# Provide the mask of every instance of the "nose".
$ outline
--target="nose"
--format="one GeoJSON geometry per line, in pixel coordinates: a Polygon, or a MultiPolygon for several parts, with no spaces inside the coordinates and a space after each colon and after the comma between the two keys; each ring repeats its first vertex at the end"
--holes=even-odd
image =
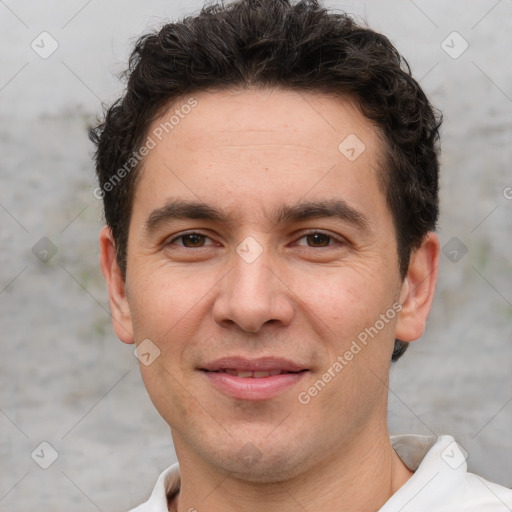
{"type": "Polygon", "coordinates": [[[266,324],[278,324],[285,327],[290,324],[294,315],[293,298],[289,285],[272,263],[268,250],[264,249],[261,255],[254,261],[248,262],[236,253],[232,259],[232,268],[219,284],[219,292],[213,307],[213,317],[217,324],[223,327],[237,326],[244,331],[257,334],[266,324]]]}

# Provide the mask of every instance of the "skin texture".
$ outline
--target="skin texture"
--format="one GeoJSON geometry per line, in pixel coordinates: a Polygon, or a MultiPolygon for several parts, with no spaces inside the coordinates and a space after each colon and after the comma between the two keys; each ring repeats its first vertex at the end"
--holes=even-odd
{"type": "MultiPolygon", "coordinates": [[[[145,159],[135,195],[129,233],[126,281],[118,269],[110,229],[104,228],[100,235],[101,265],[108,285],[115,332],[124,343],[138,343],[149,338],[161,352],[152,364],[140,368],[148,393],[156,408],[170,427],[182,474],[181,491],[170,510],[247,511],[339,511],[377,511],[413,474],[394,453],[389,440],[386,417],[389,367],[395,337],[408,342],[422,335],[434,293],[439,259],[439,240],[432,232],[412,255],[408,275],[402,282],[399,274],[394,223],[379,182],[382,146],[377,130],[350,100],[285,90],[247,89],[196,94],[197,106],[157,143],[145,159]],[[250,358],[271,356],[287,358],[308,369],[299,382],[271,399],[255,401],[234,399],[214,389],[200,368],[209,361],[235,355],[250,358]],[[318,380],[365,328],[371,326],[395,304],[402,308],[306,406],[296,398],[318,380]],[[366,219],[365,226],[335,216],[280,222],[272,217],[278,207],[340,199],[366,219]],[[205,219],[162,219],[147,230],[151,214],[174,199],[203,202],[224,212],[229,222],[205,219]],[[352,162],[337,147],[349,134],[355,134],[365,145],[364,151],[352,162]],[[250,264],[235,251],[246,237],[254,237],[263,252],[250,264]],[[191,230],[206,237],[176,238],[191,230]],[[241,456],[249,447],[257,455],[250,461],[241,456]],[[325,234],[308,238],[311,231],[325,234]]],[[[156,120],[148,133],[169,117],[156,120]]]]}

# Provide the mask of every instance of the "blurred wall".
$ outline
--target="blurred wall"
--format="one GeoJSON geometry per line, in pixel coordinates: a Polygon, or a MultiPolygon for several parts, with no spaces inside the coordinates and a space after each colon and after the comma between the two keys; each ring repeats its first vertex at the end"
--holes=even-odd
{"type": "MultiPolygon", "coordinates": [[[[92,196],[95,180],[86,128],[101,111],[101,103],[115,100],[124,88],[115,75],[124,69],[134,37],[166,20],[194,12],[203,2],[111,0],[107,2],[78,0],[37,2],[6,0],[0,3],[0,216],[0,433],[0,510],[19,511],[32,509],[89,511],[125,510],[147,498],[159,472],[175,460],[168,427],[153,409],[141,381],[132,348],[117,341],[110,325],[106,292],[98,264],[97,234],[102,224],[100,203],[92,196]]],[[[388,35],[406,57],[433,103],[445,113],[442,137],[442,212],[439,231],[443,251],[437,295],[426,332],[393,368],[390,388],[389,423],[391,433],[446,433],[454,435],[468,453],[469,469],[503,485],[512,486],[512,343],[512,194],[511,149],[512,69],[510,65],[512,3],[504,0],[440,1],[371,1],[325,3],[365,18],[371,27],[388,35]]]]}

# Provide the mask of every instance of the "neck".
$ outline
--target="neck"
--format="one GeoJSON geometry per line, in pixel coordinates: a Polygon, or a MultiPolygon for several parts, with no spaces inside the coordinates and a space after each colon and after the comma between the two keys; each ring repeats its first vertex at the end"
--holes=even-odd
{"type": "Polygon", "coordinates": [[[374,432],[359,432],[356,439],[332,451],[313,466],[307,466],[307,470],[290,479],[269,483],[256,483],[242,480],[227,472],[212,467],[194,456],[180,457],[181,487],[179,495],[170,510],[181,512],[206,509],[210,512],[261,512],[265,511],[294,512],[299,508],[307,510],[321,510],[325,512],[363,512],[378,511],[388,500],[413,474],[393,451],[386,428],[381,436],[376,436],[374,432]]]}

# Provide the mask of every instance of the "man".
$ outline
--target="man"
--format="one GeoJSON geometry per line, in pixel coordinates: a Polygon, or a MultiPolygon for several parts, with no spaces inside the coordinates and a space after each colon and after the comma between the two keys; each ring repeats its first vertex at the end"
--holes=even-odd
{"type": "Polygon", "coordinates": [[[439,260],[439,241],[434,232],[438,215],[438,132],[440,120],[398,52],[385,37],[359,25],[346,15],[329,13],[314,1],[242,0],[227,5],[205,7],[200,14],[140,38],[131,57],[127,93],[107,111],[105,121],[90,133],[97,146],[98,196],[103,197],[107,225],[100,234],[101,267],[108,285],[114,329],[124,343],[136,343],[142,376],[154,405],[169,425],[179,463],[162,473],[149,500],[135,511],[337,511],[366,512],[511,511],[512,491],[468,473],[463,454],[451,436],[389,436],[386,418],[389,368],[423,332],[434,294],[439,260]]]}

